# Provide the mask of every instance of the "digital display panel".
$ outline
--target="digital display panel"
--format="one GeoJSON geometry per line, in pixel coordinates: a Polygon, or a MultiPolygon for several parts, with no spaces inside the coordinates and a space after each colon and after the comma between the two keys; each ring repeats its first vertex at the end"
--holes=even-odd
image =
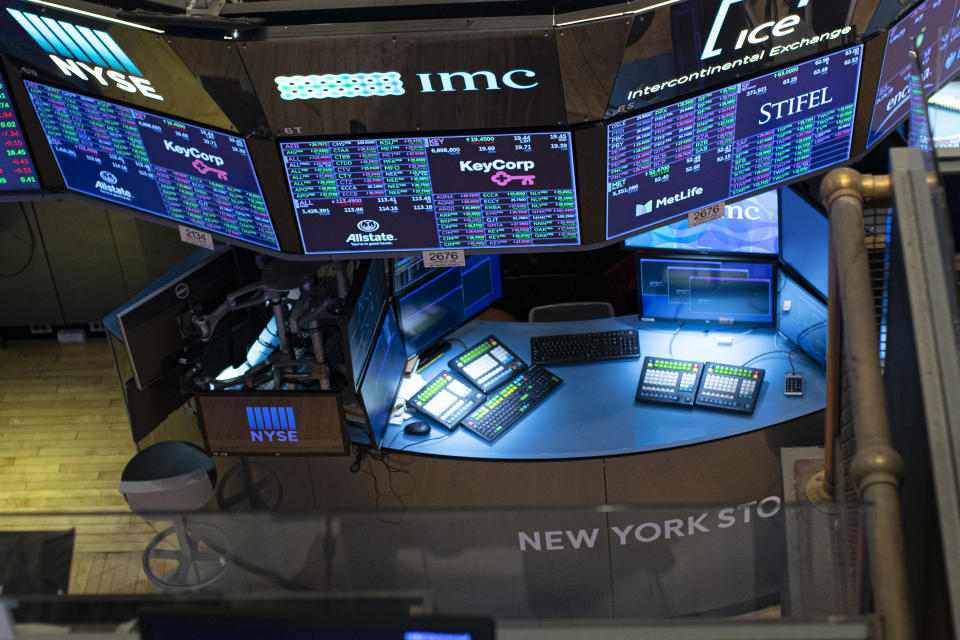
{"type": "Polygon", "coordinates": [[[22,131],[13,109],[12,101],[2,75],[0,75],[0,140],[2,140],[2,151],[0,151],[0,192],[31,190],[36,190],[40,188],[22,131]]]}
{"type": "Polygon", "coordinates": [[[957,0],[927,0],[900,21],[888,31],[879,84],[867,139],[867,147],[872,146],[891,131],[903,120],[910,115],[911,81],[915,61],[919,63],[923,94],[927,98],[960,67],[960,29],[957,0]]]}
{"type": "Polygon", "coordinates": [[[75,191],[259,246],[279,250],[279,245],[244,139],[31,81],[24,82],[68,188],[75,191]]]}
{"type": "Polygon", "coordinates": [[[389,297],[387,278],[383,262],[377,260],[370,262],[355,302],[349,307],[349,318],[347,326],[347,332],[354,383],[358,384],[363,374],[364,368],[371,355],[378,324],[389,297]]]}
{"type": "Polygon", "coordinates": [[[489,249],[520,247],[572,246],[580,243],[570,132],[280,142],[280,146],[306,254],[370,251],[374,252],[464,248],[489,249]]]}
{"type": "Polygon", "coordinates": [[[397,320],[392,310],[388,311],[380,328],[369,364],[360,387],[360,393],[371,428],[378,444],[387,425],[403,376],[406,358],[402,337],[397,320]]]}
{"type": "Polygon", "coordinates": [[[847,160],[849,158],[862,46],[847,49],[610,124],[607,131],[607,239],[649,227],[710,204],[736,198],[847,160]]]}
{"type": "Polygon", "coordinates": [[[774,254],[778,253],[778,190],[772,190],[735,203],[725,205],[725,216],[690,228],[688,219],[682,219],[670,224],[656,228],[626,239],[625,245],[630,247],[664,249],[704,250],[730,252],[774,254]]]}
{"type": "Polygon", "coordinates": [[[758,325],[772,325],[776,316],[776,273],[772,262],[704,258],[700,259],[649,256],[639,255],[637,262],[638,287],[641,317],[647,319],[724,324],[744,323],[758,325]]]}

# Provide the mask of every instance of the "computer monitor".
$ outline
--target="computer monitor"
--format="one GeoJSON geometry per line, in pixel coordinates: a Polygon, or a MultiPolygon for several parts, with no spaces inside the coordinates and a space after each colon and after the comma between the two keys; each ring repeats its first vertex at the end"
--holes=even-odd
{"type": "Polygon", "coordinates": [[[857,45],[723,88],[609,123],[607,132],[606,239],[612,239],[653,227],[700,208],[768,190],[775,185],[849,160],[863,46],[857,45]]]}
{"type": "Polygon", "coordinates": [[[344,315],[346,319],[346,352],[349,358],[349,365],[354,385],[358,385],[360,380],[371,357],[380,319],[390,299],[390,294],[385,263],[381,260],[359,262],[348,297],[344,315]]]}
{"type": "Polygon", "coordinates": [[[637,253],[637,268],[640,320],[654,321],[658,320],[721,326],[731,325],[772,326],[776,324],[777,272],[775,259],[751,259],[732,257],[662,253],[637,253]]]}
{"type": "Polygon", "coordinates": [[[421,279],[417,287],[410,290],[398,298],[398,307],[407,355],[422,353],[453,330],[500,298],[502,291],[498,256],[467,256],[465,266],[439,270],[428,279],[421,279]]]}
{"type": "Polygon", "coordinates": [[[877,91],[867,138],[867,147],[874,145],[910,115],[911,97],[910,84],[915,62],[919,64],[923,96],[928,98],[960,69],[960,57],[957,50],[960,43],[960,20],[953,0],[926,0],[888,30],[877,91]]]}
{"type": "Polygon", "coordinates": [[[0,73],[0,195],[13,194],[20,192],[40,190],[40,186],[29,150],[18,119],[15,112],[12,99],[2,73],[0,73]]]}
{"type": "Polygon", "coordinates": [[[256,603],[227,611],[211,610],[211,606],[190,608],[183,606],[142,612],[138,618],[142,640],[261,640],[266,637],[292,640],[494,640],[494,620],[487,618],[468,617],[404,616],[370,612],[345,599],[339,613],[326,603],[311,603],[271,604],[269,611],[256,603]]]}
{"type": "MultiPolygon", "coordinates": [[[[186,325],[186,311],[209,313],[222,303],[226,295],[253,280],[254,267],[251,253],[224,248],[211,253],[199,252],[187,260],[182,268],[176,268],[149,287],[143,296],[139,296],[116,312],[121,335],[128,354],[136,386],[142,391],[171,374],[184,369],[178,362],[193,328],[186,325]]],[[[218,326],[218,335],[230,334],[240,323],[249,325],[247,335],[237,335],[234,339],[216,340],[206,347],[219,351],[226,349],[221,366],[212,363],[211,367],[221,371],[230,361],[243,361],[246,348],[266,321],[266,311],[245,310],[218,326]],[[252,315],[260,315],[256,322],[248,322],[252,315]]]]}
{"type": "Polygon", "coordinates": [[[625,246],[630,247],[669,250],[684,250],[744,253],[777,254],[778,250],[779,213],[778,208],[778,191],[774,189],[758,195],[726,205],[724,216],[690,228],[689,219],[683,218],[671,224],[652,229],[625,240],[625,246]]]}
{"type": "Polygon", "coordinates": [[[829,225],[825,214],[817,207],[789,188],[783,188],[781,192],[781,260],[795,271],[805,282],[811,286],[826,300],[828,292],[829,225]]]}
{"type": "Polygon", "coordinates": [[[393,261],[393,277],[394,287],[393,291],[395,295],[399,295],[407,291],[415,286],[420,282],[433,276],[436,272],[436,268],[426,267],[421,256],[408,256],[410,257],[398,258],[393,261]]]}
{"type": "Polygon", "coordinates": [[[374,439],[374,443],[379,443],[387,426],[404,373],[406,362],[406,355],[398,323],[392,305],[388,307],[378,328],[377,337],[369,364],[359,387],[360,395],[374,439]]]}
{"type": "Polygon", "coordinates": [[[304,248],[306,254],[369,253],[439,249],[498,249],[578,246],[580,238],[571,132],[559,131],[460,135],[284,141],[279,143],[304,248]]]}
{"type": "Polygon", "coordinates": [[[258,247],[280,250],[277,236],[243,138],[81,94],[26,80],[26,88],[67,186],[71,190],[258,247]]]}
{"type": "Polygon", "coordinates": [[[211,455],[341,455],[349,452],[341,395],[337,392],[308,390],[278,391],[204,391],[196,394],[200,426],[205,448],[211,455]]]}

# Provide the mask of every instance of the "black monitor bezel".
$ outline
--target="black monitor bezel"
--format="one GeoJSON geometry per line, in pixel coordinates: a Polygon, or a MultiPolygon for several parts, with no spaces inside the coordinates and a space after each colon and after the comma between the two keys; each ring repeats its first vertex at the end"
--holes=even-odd
{"type": "MultiPolygon", "coordinates": [[[[806,291],[823,304],[827,304],[828,293],[822,293],[811,283],[792,265],[786,261],[783,251],[784,244],[783,240],[784,236],[782,227],[783,221],[783,199],[781,196],[778,200],[778,246],[778,251],[777,255],[780,269],[806,291]]],[[[791,189],[793,195],[806,203],[826,220],[829,229],[829,216],[819,205],[803,194],[789,187],[782,187],[782,189],[791,189]]]]}
{"type": "Polygon", "coordinates": [[[581,188],[577,153],[576,132],[568,123],[555,126],[492,128],[461,130],[442,130],[391,132],[378,132],[374,134],[341,134],[325,136],[315,136],[276,137],[275,146],[280,162],[280,172],[286,188],[287,204],[293,213],[299,252],[311,260],[326,258],[331,260],[354,259],[394,258],[422,254],[427,251],[450,250],[460,251],[465,255],[497,253],[530,253],[531,247],[505,247],[451,248],[435,247],[423,249],[405,249],[385,250],[373,249],[369,251],[357,250],[337,252],[307,252],[294,201],[289,175],[286,170],[281,145],[285,143],[345,140],[373,140],[393,138],[457,137],[491,135],[511,135],[553,133],[566,133],[570,137],[571,180],[574,190],[574,201],[576,209],[579,239],[576,244],[554,245],[537,248],[535,252],[566,251],[590,248],[584,241],[583,224],[580,203],[581,188]]]}
{"type": "Polygon", "coordinates": [[[324,457],[345,455],[349,453],[350,447],[350,441],[347,429],[343,398],[342,393],[337,391],[309,389],[300,389],[296,390],[211,390],[197,391],[194,395],[197,405],[197,420],[200,433],[202,437],[204,449],[210,455],[220,457],[245,456],[272,457],[317,456],[324,457]],[[250,398],[264,398],[273,399],[285,397],[289,397],[301,399],[319,397],[335,397],[339,418],[340,433],[343,446],[342,450],[323,452],[313,452],[295,451],[287,452],[237,451],[213,450],[210,445],[202,408],[202,398],[210,396],[217,397],[227,397],[232,394],[250,398]]]}
{"type": "Polygon", "coordinates": [[[277,224],[269,207],[267,197],[255,162],[251,142],[255,140],[251,137],[196,121],[172,116],[159,111],[132,105],[120,101],[45,80],[26,78],[21,74],[21,85],[43,139],[60,176],[63,190],[72,197],[96,203],[129,212],[143,219],[173,228],[186,227],[197,229],[226,244],[241,247],[255,252],[277,255],[284,255],[283,246],[277,224]],[[153,213],[72,189],[66,185],[66,181],[53,153],[44,129],[25,85],[27,81],[47,87],[145,113],[154,117],[171,120],[242,140],[246,147],[254,178],[262,196],[277,240],[277,248],[257,244],[205,228],[175,220],[158,213],[153,213]]]}
{"type": "Polygon", "coordinates": [[[344,305],[344,310],[338,323],[341,339],[343,358],[349,383],[354,392],[359,394],[359,389],[365,376],[373,351],[375,344],[370,346],[358,371],[358,376],[354,376],[353,360],[349,342],[349,322],[355,311],[362,290],[370,271],[377,263],[381,263],[381,267],[385,272],[385,277],[387,284],[387,293],[385,301],[380,310],[374,335],[381,329],[380,325],[383,321],[384,310],[392,305],[395,296],[392,292],[392,273],[387,269],[386,260],[380,258],[355,260],[356,265],[344,305]]]}
{"type": "Polygon", "coordinates": [[[722,330],[739,327],[761,328],[778,327],[780,290],[779,277],[780,266],[778,254],[749,254],[725,252],[637,249],[635,253],[636,264],[638,317],[640,322],[666,326],[680,325],[697,327],[707,329],[722,330]],[[643,290],[639,272],[641,259],[649,258],[671,260],[719,260],[730,262],[766,264],[771,266],[771,320],[762,322],[748,321],[725,322],[689,319],[675,319],[644,316],[643,301],[643,290]]]}
{"type": "MultiPolygon", "coordinates": [[[[396,404],[397,396],[402,385],[405,372],[401,371],[400,381],[393,395],[391,409],[387,416],[387,420],[379,434],[375,432],[370,417],[362,390],[369,374],[369,365],[376,347],[377,340],[373,341],[361,377],[355,388],[355,392],[363,411],[365,422],[371,442],[374,446],[379,447],[383,437],[390,425],[390,419],[392,415],[392,407],[396,404]]],[[[375,336],[378,340],[382,332],[388,315],[392,313],[398,328],[398,336],[406,360],[406,352],[402,329],[398,313],[392,300],[384,308],[378,321],[375,336]]]]}
{"type": "MultiPolygon", "coordinates": [[[[607,185],[609,166],[609,126],[631,118],[635,118],[660,109],[673,107],[677,104],[738,84],[776,73],[788,67],[801,65],[814,60],[844,52],[856,47],[861,48],[857,85],[854,101],[854,119],[851,125],[850,144],[847,158],[841,162],[807,172],[802,175],[758,189],[750,190],[736,195],[734,202],[774,189],[808,179],[813,175],[823,173],[836,167],[849,165],[858,156],[855,144],[857,131],[857,106],[861,102],[864,73],[864,57],[867,50],[865,41],[855,40],[850,44],[813,55],[793,60],[780,67],[776,67],[740,77],[736,81],[718,85],[711,88],[689,93],[678,98],[617,115],[603,121],[603,185],[607,185]]],[[[608,237],[608,193],[604,187],[601,245],[622,241],[627,237],[655,229],[672,223],[689,214],[689,210],[667,219],[652,223],[648,226],[608,237]]],[[[725,199],[717,202],[727,203],[725,199]]]]}

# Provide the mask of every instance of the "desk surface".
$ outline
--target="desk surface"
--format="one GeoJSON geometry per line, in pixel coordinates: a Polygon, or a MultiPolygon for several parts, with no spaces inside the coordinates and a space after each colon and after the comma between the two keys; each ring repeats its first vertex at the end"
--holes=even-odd
{"type": "Polygon", "coordinates": [[[640,327],[640,358],[573,365],[554,365],[547,367],[565,381],[542,403],[491,444],[464,428],[450,432],[423,415],[416,415],[407,421],[422,420],[433,426],[428,436],[409,436],[402,432],[402,425],[389,425],[382,440],[383,447],[440,456],[492,459],[563,459],[617,455],[676,447],[733,436],[794,419],[825,408],[825,372],[798,353],[793,356],[794,368],[805,376],[805,391],[802,397],[788,397],[783,395],[783,379],[790,366],[786,353],[772,353],[752,361],[750,365],[767,371],[753,416],[745,416],[706,409],[662,406],[635,402],[634,398],[645,355],[740,365],[755,356],[793,346],[772,328],[705,332],[684,327],[674,336],[675,325],[653,329],[633,316],[588,321],[544,323],[472,321],[448,337],[453,348],[421,372],[426,381],[442,371],[451,358],[492,333],[530,364],[530,336],[599,331],[640,327]],[[718,345],[717,336],[732,336],[732,345],[718,345]]]}

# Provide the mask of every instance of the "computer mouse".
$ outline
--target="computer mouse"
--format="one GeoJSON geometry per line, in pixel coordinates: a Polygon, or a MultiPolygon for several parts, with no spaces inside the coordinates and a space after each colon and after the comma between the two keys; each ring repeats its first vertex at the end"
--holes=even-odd
{"type": "Polygon", "coordinates": [[[421,421],[416,421],[407,424],[404,428],[404,433],[408,435],[423,436],[431,432],[431,426],[425,422],[421,421]]]}

